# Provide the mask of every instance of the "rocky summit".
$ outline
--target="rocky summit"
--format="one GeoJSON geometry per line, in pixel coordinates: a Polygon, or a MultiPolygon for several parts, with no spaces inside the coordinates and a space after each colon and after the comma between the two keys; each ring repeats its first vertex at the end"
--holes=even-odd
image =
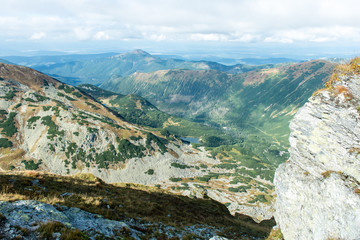
{"type": "Polygon", "coordinates": [[[275,218],[282,232],[285,239],[360,239],[360,166],[359,162],[360,146],[360,92],[359,59],[354,59],[350,64],[338,66],[331,79],[326,85],[326,89],[317,91],[297,113],[290,125],[291,132],[290,137],[290,159],[285,163],[280,165],[276,171],[275,178],[276,196],[277,194],[275,218]]]}

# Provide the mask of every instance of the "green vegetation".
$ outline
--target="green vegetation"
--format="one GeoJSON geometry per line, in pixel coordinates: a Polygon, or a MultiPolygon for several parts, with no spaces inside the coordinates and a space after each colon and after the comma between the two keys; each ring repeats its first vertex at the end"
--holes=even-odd
{"type": "Polygon", "coordinates": [[[5,110],[1,109],[0,111],[0,115],[1,117],[5,117],[6,114],[7,116],[8,112],[5,110]]]}
{"type": "Polygon", "coordinates": [[[75,101],[77,100],[73,98],[60,92],[57,92],[57,95],[60,97],[64,97],[68,100],[71,101],[75,101]]]}
{"type": "Polygon", "coordinates": [[[185,164],[181,164],[173,162],[172,164],[171,162],[171,166],[173,166],[173,167],[182,169],[191,168],[191,167],[185,164]]]}
{"type": "Polygon", "coordinates": [[[5,136],[11,137],[17,132],[17,128],[15,127],[15,123],[14,119],[16,115],[16,113],[14,112],[10,112],[7,119],[5,121],[1,121],[0,124],[0,128],[2,128],[2,134],[7,135],[5,136]]]}
{"type": "Polygon", "coordinates": [[[178,182],[182,180],[182,178],[181,178],[172,177],[168,179],[173,182],[178,182]]]}
{"type": "Polygon", "coordinates": [[[197,180],[201,181],[206,182],[210,181],[211,177],[211,175],[206,175],[208,176],[196,177],[197,180]]]}
{"type": "Polygon", "coordinates": [[[26,98],[23,100],[34,103],[37,102],[37,101],[30,98],[26,98]]]}
{"type": "Polygon", "coordinates": [[[152,169],[148,169],[145,173],[149,175],[153,175],[154,174],[154,170],[152,169]]]}
{"type": "Polygon", "coordinates": [[[207,126],[172,116],[159,110],[152,104],[143,98],[135,95],[128,95],[126,96],[101,89],[92,85],[88,84],[79,86],[80,90],[89,94],[96,98],[110,98],[109,101],[111,109],[117,113],[127,121],[143,126],[159,129],[161,134],[162,135],[168,138],[172,135],[176,135],[177,137],[184,136],[190,136],[198,138],[201,138],[205,136],[218,136],[228,144],[233,142],[232,138],[216,128],[207,126]]]}
{"type": "Polygon", "coordinates": [[[14,108],[14,109],[18,109],[22,104],[23,103],[18,103],[14,108]]]}
{"type": "Polygon", "coordinates": [[[11,147],[13,146],[12,142],[5,138],[0,138],[0,148],[6,148],[11,147]]]}
{"type": "Polygon", "coordinates": [[[67,85],[63,85],[63,90],[67,93],[71,93],[76,89],[67,85]]]}
{"type": "Polygon", "coordinates": [[[32,93],[32,94],[36,100],[33,99],[28,97],[29,98],[25,98],[26,101],[33,103],[41,102],[49,99],[50,98],[34,93],[32,93]]]}
{"type": "Polygon", "coordinates": [[[70,97],[66,95],[65,94],[65,98],[70,101],[76,101],[76,99],[70,97]]]}
{"type": "Polygon", "coordinates": [[[223,163],[215,165],[212,167],[216,167],[229,170],[231,169],[235,169],[239,166],[237,164],[223,163]]]}
{"type": "Polygon", "coordinates": [[[145,156],[144,152],[146,149],[144,146],[140,145],[135,145],[130,142],[126,139],[121,139],[118,145],[118,150],[124,160],[136,157],[138,157],[140,158],[145,156]]]}
{"type": "Polygon", "coordinates": [[[51,108],[51,106],[43,106],[42,105],[43,111],[49,111],[51,108]]]}
{"type": "Polygon", "coordinates": [[[225,140],[219,137],[215,136],[206,136],[204,139],[204,145],[208,147],[217,147],[221,145],[223,145],[227,142],[225,140]]]}
{"type": "Polygon", "coordinates": [[[146,136],[146,148],[154,150],[154,149],[151,144],[153,143],[156,144],[159,148],[161,153],[163,153],[167,152],[167,149],[165,144],[167,144],[167,141],[164,139],[160,138],[149,132],[148,132],[146,136]]]}
{"type": "MultiPolygon", "coordinates": [[[[67,158],[72,161],[66,161],[65,166],[67,167],[71,162],[71,167],[75,169],[78,161],[83,162],[89,168],[91,162],[97,164],[98,168],[103,168],[108,169],[109,165],[121,162],[125,162],[125,160],[136,157],[140,158],[146,156],[146,148],[141,145],[137,145],[133,144],[126,139],[120,139],[118,145],[117,150],[114,145],[110,145],[107,151],[100,152],[95,149],[88,154],[85,153],[83,149],[79,148],[75,142],[70,143],[67,148],[65,154],[67,158]]],[[[146,173],[151,174],[151,169],[146,173]]]]}
{"type": "Polygon", "coordinates": [[[50,98],[34,93],[33,94],[33,95],[37,100],[39,102],[45,101],[49,99],[50,98]]]}
{"type": "Polygon", "coordinates": [[[60,110],[58,106],[54,106],[50,109],[56,113],[54,115],[57,117],[59,117],[60,113],[60,110]]]}
{"type": "Polygon", "coordinates": [[[72,92],[71,94],[78,98],[81,98],[82,96],[82,94],[78,92],[72,92]]]}
{"type": "Polygon", "coordinates": [[[23,165],[24,164],[26,170],[37,170],[42,163],[42,160],[41,159],[37,161],[37,163],[34,162],[34,160],[28,160],[30,161],[22,160],[23,165]]]}
{"type": "Polygon", "coordinates": [[[260,202],[265,203],[267,202],[267,198],[266,200],[265,195],[262,194],[258,194],[257,196],[256,194],[254,198],[247,202],[249,203],[253,203],[260,202]]]}
{"type": "Polygon", "coordinates": [[[47,134],[48,132],[48,139],[54,140],[55,137],[59,136],[63,136],[64,134],[64,130],[59,131],[58,128],[58,126],[51,120],[51,116],[45,116],[41,118],[42,122],[42,124],[48,126],[49,128],[47,134]]]}
{"type": "Polygon", "coordinates": [[[4,95],[6,96],[1,96],[0,98],[3,98],[7,100],[12,100],[16,95],[15,96],[16,91],[12,90],[9,91],[9,92],[4,95]]]}
{"type": "Polygon", "coordinates": [[[39,116],[32,116],[34,117],[30,117],[27,121],[27,124],[28,128],[31,128],[33,123],[34,123],[42,117],[39,116]]]}
{"type": "Polygon", "coordinates": [[[244,186],[234,187],[229,187],[228,190],[232,192],[246,192],[246,190],[251,188],[251,186],[245,185],[244,186]]]}

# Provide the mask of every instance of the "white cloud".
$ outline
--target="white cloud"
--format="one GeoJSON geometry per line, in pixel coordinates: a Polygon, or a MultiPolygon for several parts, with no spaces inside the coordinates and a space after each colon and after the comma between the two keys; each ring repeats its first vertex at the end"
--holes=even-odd
{"type": "Polygon", "coordinates": [[[42,39],[47,35],[43,32],[39,32],[32,34],[30,38],[30,40],[40,40],[42,39]]]}
{"type": "Polygon", "coordinates": [[[224,35],[225,34],[208,33],[193,33],[195,34],[190,34],[190,40],[199,41],[224,41],[228,40],[228,36],[224,35]]]}
{"type": "Polygon", "coordinates": [[[78,27],[74,29],[73,32],[76,38],[77,39],[81,41],[87,40],[91,39],[92,35],[92,30],[90,28],[84,27],[78,27]]]}
{"type": "Polygon", "coordinates": [[[245,43],[254,42],[279,42],[284,43],[311,42],[352,41],[360,42],[360,15],[358,11],[360,4],[357,0],[226,0],[219,1],[211,0],[151,0],[113,0],[109,1],[95,0],[53,0],[50,5],[46,0],[0,0],[2,11],[0,18],[0,40],[15,39],[26,39],[37,40],[42,39],[59,41],[73,39],[81,41],[141,39],[152,41],[170,41],[174,40],[187,41],[204,41],[217,42],[236,41],[245,43]]]}
{"type": "Polygon", "coordinates": [[[106,33],[104,31],[100,31],[96,33],[94,37],[95,40],[109,40],[110,38],[110,36],[106,33]]]}

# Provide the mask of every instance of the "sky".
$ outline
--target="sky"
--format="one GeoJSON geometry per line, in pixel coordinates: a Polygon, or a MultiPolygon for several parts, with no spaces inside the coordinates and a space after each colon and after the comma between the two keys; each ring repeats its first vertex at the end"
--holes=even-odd
{"type": "Polygon", "coordinates": [[[166,0],[0,0],[1,11],[0,18],[0,56],[11,54],[29,54],[39,51],[55,51],[76,53],[113,51],[117,52],[139,48],[158,54],[210,54],[226,57],[238,55],[269,55],[273,56],[310,55],[360,54],[360,2],[355,0],[166,0]]]}

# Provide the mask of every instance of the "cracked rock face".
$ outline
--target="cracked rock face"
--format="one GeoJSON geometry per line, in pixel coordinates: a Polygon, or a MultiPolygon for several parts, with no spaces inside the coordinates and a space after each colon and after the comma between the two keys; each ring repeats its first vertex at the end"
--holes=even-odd
{"type": "Polygon", "coordinates": [[[359,159],[360,149],[360,116],[358,111],[360,104],[360,76],[346,76],[336,83],[333,91],[323,91],[310,98],[308,103],[300,109],[290,124],[290,156],[289,161],[279,166],[276,172],[274,180],[277,198],[275,206],[275,219],[280,227],[285,239],[360,239],[360,163],[359,159]],[[344,91],[336,91],[340,88],[344,91]]]}

